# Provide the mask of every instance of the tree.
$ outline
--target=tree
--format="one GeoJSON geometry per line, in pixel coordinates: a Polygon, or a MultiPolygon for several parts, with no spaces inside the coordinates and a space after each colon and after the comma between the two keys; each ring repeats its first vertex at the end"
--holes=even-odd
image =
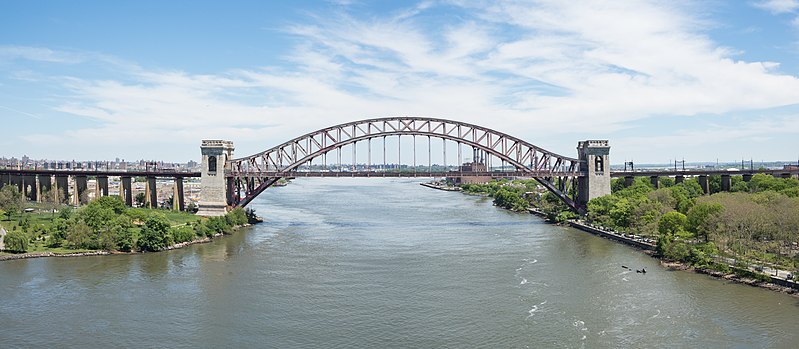
{"type": "Polygon", "coordinates": [[[724,208],[721,204],[715,203],[709,203],[703,202],[695,205],[688,211],[687,218],[687,224],[686,226],[689,231],[694,233],[697,238],[702,238],[706,242],[708,242],[709,236],[714,229],[712,217],[717,216],[724,208]]]}
{"type": "Polygon", "coordinates": [[[55,215],[56,209],[60,206],[57,195],[57,190],[46,189],[41,192],[41,203],[44,208],[51,212],[51,220],[55,219],[55,215]]]}
{"type": "Polygon", "coordinates": [[[96,244],[92,240],[92,228],[82,221],[78,221],[68,227],[66,240],[66,247],[73,249],[91,249],[96,248],[96,244]]]}
{"type": "Polygon", "coordinates": [[[3,238],[3,241],[5,245],[5,249],[8,251],[18,253],[22,253],[27,251],[29,246],[29,239],[27,234],[21,231],[17,230],[13,230],[7,233],[3,238]]]}
{"type": "Polygon", "coordinates": [[[0,188],[0,208],[6,212],[7,218],[9,220],[11,220],[11,216],[16,213],[21,212],[24,204],[24,197],[19,191],[17,187],[13,185],[7,185],[0,188]]]}
{"type": "Polygon", "coordinates": [[[658,232],[662,235],[678,236],[685,231],[685,229],[687,222],[687,217],[683,214],[679,212],[675,211],[665,213],[658,222],[658,232]]]}
{"type": "Polygon", "coordinates": [[[145,193],[141,192],[135,195],[135,202],[137,207],[143,207],[146,200],[146,196],[145,193]]]}
{"type": "Polygon", "coordinates": [[[68,234],[70,227],[68,221],[64,219],[59,217],[54,219],[50,227],[49,235],[46,241],[46,245],[49,247],[58,247],[62,245],[68,234]]]}
{"type": "Polygon", "coordinates": [[[162,213],[156,213],[149,216],[141,230],[141,235],[138,242],[139,248],[143,251],[158,251],[164,249],[169,245],[171,240],[170,231],[170,223],[162,213]]]}
{"type": "Polygon", "coordinates": [[[138,237],[137,231],[133,229],[132,219],[129,216],[123,215],[116,218],[114,226],[116,230],[116,248],[121,251],[129,252],[135,249],[137,245],[138,237]]]}

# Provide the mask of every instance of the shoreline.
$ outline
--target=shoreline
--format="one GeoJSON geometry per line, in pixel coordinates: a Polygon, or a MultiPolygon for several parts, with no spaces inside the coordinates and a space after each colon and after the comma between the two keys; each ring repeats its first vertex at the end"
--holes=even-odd
{"type": "MultiPolygon", "coordinates": [[[[105,250],[85,252],[66,253],[44,252],[30,252],[15,254],[4,255],[0,256],[0,262],[4,261],[26,259],[53,257],[87,257],[94,256],[117,255],[132,255],[148,253],[157,253],[184,248],[191,245],[209,243],[213,241],[216,237],[227,235],[223,233],[216,233],[209,237],[208,236],[201,238],[175,244],[168,246],[162,250],[150,252],[140,251],[132,251],[128,252],[120,251],[105,251],[105,250]]],[[[237,226],[233,228],[236,231],[243,227],[248,227],[253,225],[248,223],[243,225],[237,226]]]]}
{"type": "MultiPolygon", "coordinates": [[[[722,281],[727,281],[765,289],[782,293],[799,298],[799,284],[792,282],[766,274],[763,274],[770,278],[771,282],[765,282],[754,279],[739,276],[734,273],[725,273],[707,268],[698,268],[679,262],[666,260],[654,255],[655,244],[648,241],[642,238],[634,238],[620,233],[599,228],[592,225],[574,220],[569,220],[567,223],[570,227],[630,246],[659,261],[660,266],[672,271],[683,271],[706,275],[712,278],[722,281]]],[[[544,213],[537,209],[531,207],[530,213],[545,219],[545,221],[551,224],[558,224],[547,221],[544,213]]]]}

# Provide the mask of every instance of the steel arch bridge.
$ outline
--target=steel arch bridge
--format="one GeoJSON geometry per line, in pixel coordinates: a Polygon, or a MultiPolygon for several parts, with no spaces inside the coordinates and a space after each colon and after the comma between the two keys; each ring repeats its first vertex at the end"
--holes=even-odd
{"type": "Polygon", "coordinates": [[[490,176],[495,177],[518,176],[532,177],[572,208],[578,211],[577,196],[577,178],[586,174],[581,165],[587,161],[564,156],[551,152],[520,139],[485,127],[458,121],[421,117],[386,117],[356,121],[333,126],[311,132],[259,153],[245,157],[227,160],[225,166],[228,205],[243,207],[281,178],[291,177],[421,177],[456,176],[490,176]],[[383,138],[383,160],[385,164],[385,139],[394,136],[414,136],[414,160],[416,155],[416,137],[428,137],[428,161],[430,161],[430,138],[443,139],[444,160],[446,164],[446,141],[457,142],[460,161],[462,145],[476,149],[491,157],[499,159],[504,165],[508,164],[514,168],[514,172],[472,172],[455,171],[432,172],[432,167],[426,172],[412,171],[389,172],[383,167],[381,171],[371,169],[372,149],[372,140],[383,138]],[[311,172],[310,167],[314,159],[327,156],[331,151],[336,151],[340,160],[341,149],[352,144],[353,160],[355,164],[357,142],[368,142],[368,159],[365,171],[342,171],[339,164],[339,171],[311,172]]]}

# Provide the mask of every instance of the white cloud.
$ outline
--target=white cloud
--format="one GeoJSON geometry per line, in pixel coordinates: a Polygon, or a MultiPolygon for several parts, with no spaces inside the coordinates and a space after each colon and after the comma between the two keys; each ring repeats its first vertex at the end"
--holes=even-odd
{"type": "Polygon", "coordinates": [[[763,0],[763,1],[754,2],[754,6],[771,12],[775,14],[787,13],[791,13],[796,11],[799,7],[799,0],[763,0]]]}
{"type": "Polygon", "coordinates": [[[14,46],[5,45],[0,47],[0,62],[7,60],[20,59],[36,61],[59,63],[76,63],[81,61],[81,58],[71,53],[56,51],[50,49],[38,47],[14,46]]]}
{"type": "MultiPolygon", "coordinates": [[[[580,133],[601,137],[653,116],[717,114],[799,104],[799,78],[779,72],[778,63],[736,61],[734,49],[718,45],[703,33],[704,19],[693,15],[698,11],[668,2],[646,1],[524,1],[507,3],[422,4],[393,15],[357,18],[348,14],[318,15],[310,22],[285,28],[299,43],[285,57],[291,68],[241,68],[201,75],[177,71],[150,71],[134,66],[106,79],[69,78],[60,80],[74,94],[56,110],[90,119],[98,126],[64,134],[63,142],[94,141],[89,135],[149,142],[184,142],[194,146],[200,138],[228,138],[251,145],[239,147],[238,154],[257,151],[309,131],[341,122],[384,115],[423,115],[455,119],[487,125],[533,141],[545,134],[580,133]],[[454,6],[457,13],[436,24],[435,6],[454,6]]],[[[58,55],[49,50],[17,47],[0,52],[30,59],[58,62],[58,55]]],[[[750,132],[769,132],[773,129],[755,128],[750,132]]]]}

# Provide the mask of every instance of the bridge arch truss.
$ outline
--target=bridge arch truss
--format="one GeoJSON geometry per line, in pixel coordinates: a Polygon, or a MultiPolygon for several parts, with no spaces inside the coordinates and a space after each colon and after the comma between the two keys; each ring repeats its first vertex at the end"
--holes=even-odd
{"type": "MultiPolygon", "coordinates": [[[[307,174],[302,166],[311,164],[314,159],[325,156],[332,151],[341,151],[342,147],[353,145],[353,162],[355,162],[355,143],[368,141],[369,163],[372,156],[371,140],[396,136],[417,136],[441,139],[463,145],[480,150],[516,168],[515,175],[532,177],[572,208],[578,209],[575,202],[577,176],[582,175],[580,160],[551,152],[515,137],[482,126],[450,120],[421,117],[387,117],[362,120],[329,127],[311,132],[259,153],[245,157],[228,160],[226,175],[228,180],[229,203],[233,206],[244,206],[280,178],[307,174]]],[[[378,177],[387,173],[369,171],[360,175],[378,177]]],[[[412,172],[406,176],[419,176],[424,174],[412,172]]],[[[338,174],[319,174],[319,176],[342,176],[338,174]]],[[[459,172],[451,172],[451,176],[457,176],[459,172]]],[[[353,172],[347,176],[356,176],[353,172]]],[[[399,176],[403,173],[393,173],[399,176]]]]}

